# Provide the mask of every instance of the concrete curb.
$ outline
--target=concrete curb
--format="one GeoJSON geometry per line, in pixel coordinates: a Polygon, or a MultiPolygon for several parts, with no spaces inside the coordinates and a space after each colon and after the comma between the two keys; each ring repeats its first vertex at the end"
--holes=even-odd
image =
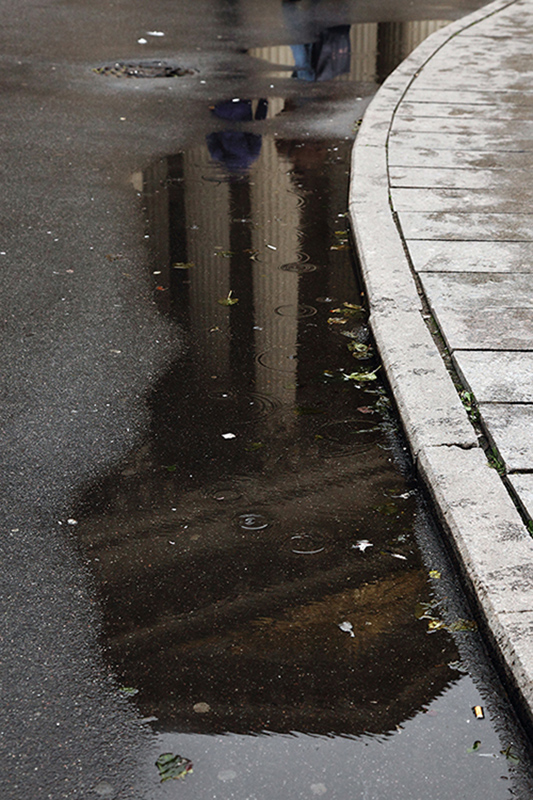
{"type": "Polygon", "coordinates": [[[437,52],[448,46],[452,62],[454,42],[479,22],[493,18],[507,8],[516,5],[519,0],[498,0],[432,35],[419,46],[384,83],[367,110],[353,149],[350,195],[350,214],[369,302],[371,327],[399,410],[416,467],[431,496],[455,552],[480,615],[480,621],[509,680],[522,717],[531,732],[533,724],[533,542],[499,475],[490,468],[443,361],[423,318],[423,306],[391,205],[388,172],[388,141],[393,119],[409,88],[437,52]]]}

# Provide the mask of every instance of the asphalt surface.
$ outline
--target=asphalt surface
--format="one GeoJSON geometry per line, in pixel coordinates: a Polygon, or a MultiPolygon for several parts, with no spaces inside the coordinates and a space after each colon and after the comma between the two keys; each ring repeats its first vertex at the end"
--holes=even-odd
{"type": "MultiPolygon", "coordinates": [[[[149,279],[150,252],[139,194],[130,178],[154,159],[194,141],[206,129],[209,103],[226,93],[229,80],[237,89],[250,80],[258,96],[271,81],[265,68],[250,69],[242,47],[289,40],[277,3],[254,5],[243,23],[228,5],[203,2],[176,10],[166,4],[27,2],[4,1],[0,4],[2,145],[1,247],[2,291],[0,295],[2,424],[0,436],[2,596],[2,759],[0,780],[3,798],[149,797],[158,785],[153,766],[157,754],[150,731],[138,718],[108,673],[98,642],[99,614],[92,578],[76,548],[74,510],[83,490],[121,460],[142,437],[148,421],[145,399],[154,381],[182,348],[181,332],[157,312],[149,279]],[[91,70],[116,59],[168,58],[197,72],[164,84],[107,78],[91,70]],[[147,34],[164,30],[164,40],[147,34]]],[[[346,111],[341,90],[327,108],[329,125],[359,117],[363,106],[346,111]]],[[[360,6],[360,19],[402,18],[394,4],[360,6]]],[[[421,14],[432,19],[455,14],[447,4],[432,5],[421,14]]]]}
{"type": "Polygon", "coordinates": [[[533,623],[533,544],[531,536],[533,446],[531,436],[531,244],[532,240],[529,170],[532,150],[530,37],[531,2],[496,2],[428,38],[385,83],[369,109],[355,145],[351,208],[371,304],[371,323],[404,423],[418,469],[435,501],[502,664],[516,690],[516,700],[530,726],[533,715],[533,650],[530,643],[533,623]],[[451,375],[455,372],[467,394],[462,405],[451,375]],[[442,339],[431,337],[433,315],[442,339]],[[472,427],[464,404],[481,430],[472,427]],[[380,237],[367,235],[372,222],[380,237]],[[490,444],[485,455],[483,434],[490,444]]]}

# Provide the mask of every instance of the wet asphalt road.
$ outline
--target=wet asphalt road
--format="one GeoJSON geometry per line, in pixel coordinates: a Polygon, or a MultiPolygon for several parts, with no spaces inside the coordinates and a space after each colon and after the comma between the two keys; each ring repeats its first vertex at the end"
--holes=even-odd
{"type": "MultiPolygon", "coordinates": [[[[167,3],[24,1],[1,0],[0,9],[1,64],[2,170],[0,265],[3,289],[0,295],[2,424],[0,436],[1,516],[2,687],[0,793],[5,800],[106,797],[147,798],[158,792],[152,734],[138,719],[109,676],[98,644],[99,614],[89,573],[76,549],[73,510],[85,487],[121,461],[139,440],[148,421],[145,399],[153,382],[182,347],[180,331],[157,312],[149,280],[144,214],[131,176],[156,158],[193,142],[211,127],[208,104],[244,89],[258,97],[274,91],[268,65],[252,62],[245,47],[291,42],[277,2],[245,4],[223,2],[167,3]],[[165,57],[197,72],[171,81],[112,79],[94,74],[92,68],[114,60],[165,57]],[[145,35],[153,30],[165,32],[165,38],[145,35]]],[[[338,85],[328,98],[323,87],[314,101],[283,124],[297,133],[352,135],[353,121],[361,115],[366,101],[353,101],[353,88],[338,85]]],[[[460,13],[449,4],[366,3],[357,6],[358,21],[456,17],[460,13]]],[[[322,3],[319,10],[332,22],[357,17],[350,3],[322,3]]],[[[361,86],[357,97],[370,96],[375,86],[361,86]]],[[[461,14],[476,4],[459,3],[461,14]]],[[[295,91],[284,80],[283,93],[295,91]]]]}

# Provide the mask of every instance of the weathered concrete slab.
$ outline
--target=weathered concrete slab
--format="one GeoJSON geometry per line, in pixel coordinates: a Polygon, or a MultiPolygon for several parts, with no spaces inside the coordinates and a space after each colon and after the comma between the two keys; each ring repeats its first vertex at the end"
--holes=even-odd
{"type": "MultiPolygon", "coordinates": [[[[443,211],[478,212],[485,211],[493,213],[513,213],[516,208],[516,193],[510,186],[507,191],[493,192],[488,192],[484,189],[455,189],[447,188],[418,189],[399,188],[391,189],[391,197],[394,209],[398,211],[443,211]]],[[[521,199],[533,205],[533,186],[527,187],[521,199]]]]}
{"type": "Polygon", "coordinates": [[[533,106],[533,90],[531,86],[527,89],[518,91],[507,88],[502,91],[493,91],[489,88],[485,90],[477,88],[475,84],[464,85],[458,89],[447,86],[441,86],[437,92],[432,88],[421,85],[420,81],[415,83],[409,88],[405,103],[424,102],[436,102],[437,98],[440,103],[462,105],[466,103],[470,105],[474,104],[478,105],[497,106],[499,112],[505,110],[501,106],[513,105],[524,108],[533,106]]]}
{"type": "Polygon", "coordinates": [[[500,309],[485,309],[482,314],[476,309],[456,309],[451,307],[437,306],[430,303],[431,307],[448,348],[452,351],[469,349],[500,350],[516,350],[529,351],[533,350],[533,340],[531,334],[533,327],[533,308],[508,309],[504,315],[500,309]]]}
{"type": "Polygon", "coordinates": [[[481,312],[487,309],[500,309],[503,315],[509,308],[533,308],[533,293],[531,276],[527,274],[451,273],[423,273],[420,278],[425,292],[431,303],[437,306],[449,306],[481,312]]]}
{"type": "MultiPolygon", "coordinates": [[[[524,139],[533,140],[533,119],[515,119],[510,127],[508,119],[499,119],[497,114],[492,113],[489,119],[483,119],[477,114],[471,118],[444,115],[444,117],[412,114],[405,114],[405,108],[402,103],[402,114],[395,117],[392,129],[394,138],[401,133],[412,135],[418,134],[446,135],[444,141],[451,140],[453,136],[472,136],[472,146],[480,150],[479,137],[486,136],[497,145],[500,136],[514,143],[524,139]]],[[[476,108],[470,105],[470,109],[476,108]]]]}
{"type": "Polygon", "coordinates": [[[500,132],[480,132],[476,135],[468,131],[463,134],[459,128],[454,132],[417,132],[414,128],[412,131],[395,127],[390,133],[389,148],[405,146],[415,149],[450,150],[459,151],[465,149],[474,149],[478,151],[490,150],[491,153],[513,152],[520,153],[533,150],[533,138],[518,137],[511,131],[502,127],[500,132]]]}
{"type": "Polygon", "coordinates": [[[517,241],[533,241],[533,214],[524,213],[505,214],[501,213],[437,212],[410,212],[406,211],[399,214],[403,232],[406,239],[432,239],[466,241],[470,240],[517,241]]]}
{"type": "MultiPolygon", "coordinates": [[[[455,89],[459,91],[465,85],[464,71],[468,70],[470,86],[483,85],[487,80],[487,74],[473,59],[462,65],[461,71],[457,70],[455,65],[448,64],[443,60],[439,63],[431,64],[423,69],[423,83],[425,89],[431,89],[440,90],[444,82],[449,90],[455,89]]],[[[518,91],[530,91],[533,80],[533,71],[527,70],[521,71],[500,69],[491,71],[490,80],[495,92],[518,91]]]]}
{"type": "Polygon", "coordinates": [[[467,119],[492,121],[496,118],[500,120],[531,120],[531,106],[517,105],[508,101],[503,108],[503,103],[496,104],[481,104],[462,102],[446,102],[433,94],[432,99],[425,102],[421,100],[417,102],[414,95],[419,96],[420,92],[413,91],[409,93],[409,101],[402,103],[396,120],[413,117],[419,119],[424,118],[443,119],[467,119]]]}
{"type": "Polygon", "coordinates": [[[485,169],[489,170],[494,169],[531,169],[533,165],[533,152],[495,152],[467,149],[462,150],[442,149],[434,149],[422,146],[414,148],[407,142],[397,142],[391,142],[389,149],[389,165],[394,166],[431,167],[441,169],[450,168],[459,169],[466,168],[485,169]]]}
{"type": "Polygon", "coordinates": [[[405,427],[412,451],[415,456],[425,447],[440,445],[471,447],[478,445],[476,435],[466,416],[454,386],[428,330],[420,315],[406,312],[372,313],[371,320],[372,330],[405,427]]]}
{"type": "Polygon", "coordinates": [[[440,187],[466,189],[495,189],[500,187],[505,188],[513,185],[514,175],[514,170],[500,169],[485,170],[465,167],[461,168],[446,168],[407,166],[400,166],[392,165],[389,169],[390,186],[396,188],[436,188],[440,187]]]}
{"type": "Polygon", "coordinates": [[[465,351],[456,350],[452,356],[459,374],[467,387],[472,391],[479,403],[533,403],[533,352],[465,351]]]}
{"type": "Polygon", "coordinates": [[[533,611],[533,543],[516,508],[496,471],[489,466],[482,449],[464,450],[453,448],[426,448],[419,458],[419,469],[441,510],[442,520],[448,529],[478,596],[483,599],[485,616],[490,626],[495,615],[510,612],[533,611]]]}
{"type": "Polygon", "coordinates": [[[533,473],[515,473],[508,476],[508,480],[512,487],[522,506],[524,511],[533,519],[533,473]]]}
{"type": "Polygon", "coordinates": [[[533,405],[509,404],[480,403],[479,407],[481,416],[490,436],[504,461],[508,471],[521,471],[531,469],[533,448],[533,405]]]}
{"type": "Polygon", "coordinates": [[[409,244],[409,252],[416,272],[451,272],[528,273],[533,272],[533,242],[470,242],[425,240],[421,241],[411,240],[409,244]]]}

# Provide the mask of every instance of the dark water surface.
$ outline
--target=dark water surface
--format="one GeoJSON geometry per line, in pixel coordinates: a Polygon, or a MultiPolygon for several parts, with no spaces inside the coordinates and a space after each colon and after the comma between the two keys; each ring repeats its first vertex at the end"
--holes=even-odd
{"type": "MultiPolygon", "coordinates": [[[[322,797],[344,800],[532,797],[529,748],[485,657],[477,628],[413,477],[365,320],[364,291],[354,270],[346,213],[349,156],[356,127],[353,108],[420,38],[442,23],[353,23],[352,5],[287,3],[283,8],[286,26],[301,46],[273,45],[248,52],[287,94],[247,97],[228,89],[211,103],[210,127],[197,144],[155,161],[132,178],[146,209],[154,300],[185,338],[186,351],[155,384],[148,400],[151,418],[150,434],[115,473],[87,494],[77,530],[99,586],[107,662],[159,738],[161,752],[176,752],[194,762],[193,774],[161,785],[160,797],[251,799],[322,797]],[[352,114],[351,131],[332,136],[327,102],[336,94],[345,104],[332,120],[352,114]],[[315,129],[290,120],[323,109],[315,129]]],[[[222,31],[239,6],[221,2],[222,31]]]]}

